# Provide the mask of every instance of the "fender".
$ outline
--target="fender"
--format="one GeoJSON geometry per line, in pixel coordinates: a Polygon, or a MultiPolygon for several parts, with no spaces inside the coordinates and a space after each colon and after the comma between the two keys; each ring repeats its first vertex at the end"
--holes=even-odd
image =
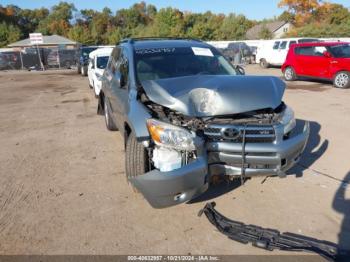
{"type": "Polygon", "coordinates": [[[142,141],[149,140],[150,136],[146,125],[146,120],[152,117],[151,115],[145,106],[137,100],[130,100],[129,110],[127,119],[129,120],[127,122],[138,141],[142,141]]]}

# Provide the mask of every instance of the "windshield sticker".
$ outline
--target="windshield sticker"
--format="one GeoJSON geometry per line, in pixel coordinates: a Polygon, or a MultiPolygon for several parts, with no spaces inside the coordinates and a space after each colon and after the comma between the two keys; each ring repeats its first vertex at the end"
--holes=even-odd
{"type": "Polygon", "coordinates": [[[142,55],[144,54],[148,54],[165,53],[171,53],[175,52],[175,48],[151,48],[149,49],[139,49],[135,50],[136,54],[142,55]]]}
{"type": "Polygon", "coordinates": [[[200,56],[208,56],[212,57],[214,56],[212,52],[209,48],[202,48],[196,47],[192,47],[192,49],[195,55],[200,56]]]}

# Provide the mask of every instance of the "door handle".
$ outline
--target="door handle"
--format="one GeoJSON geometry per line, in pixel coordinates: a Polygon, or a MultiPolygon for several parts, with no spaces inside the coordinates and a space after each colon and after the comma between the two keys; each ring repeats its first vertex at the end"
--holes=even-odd
{"type": "Polygon", "coordinates": [[[332,61],[329,63],[333,64],[337,64],[339,62],[337,61],[332,61]]]}

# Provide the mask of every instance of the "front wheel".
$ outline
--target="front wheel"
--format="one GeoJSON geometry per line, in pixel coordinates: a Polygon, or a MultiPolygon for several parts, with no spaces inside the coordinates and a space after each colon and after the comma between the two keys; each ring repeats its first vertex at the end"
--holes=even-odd
{"type": "Polygon", "coordinates": [[[291,67],[287,67],[284,71],[284,77],[286,81],[295,81],[297,78],[296,74],[293,68],[291,67]]]}
{"type": "Polygon", "coordinates": [[[341,71],[336,74],[333,81],[334,86],[337,88],[345,89],[350,87],[350,73],[346,71],[341,71]]]}
{"type": "Polygon", "coordinates": [[[148,155],[146,150],[142,143],[138,142],[136,138],[132,132],[128,137],[127,140],[125,158],[126,177],[128,179],[142,175],[147,172],[149,171],[149,166],[148,155]]]}

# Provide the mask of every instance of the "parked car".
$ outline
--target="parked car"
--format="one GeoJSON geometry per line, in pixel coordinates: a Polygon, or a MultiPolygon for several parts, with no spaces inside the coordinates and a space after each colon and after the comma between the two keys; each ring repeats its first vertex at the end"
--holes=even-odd
{"type": "Polygon", "coordinates": [[[77,50],[75,49],[61,49],[59,50],[58,51],[59,59],[59,63],[61,68],[65,68],[70,69],[73,64],[74,66],[77,62],[76,58],[77,50]]]}
{"type": "Polygon", "coordinates": [[[307,121],[302,131],[297,130],[293,110],[281,101],[286,86],[283,81],[276,77],[260,76],[244,76],[224,58],[218,50],[203,42],[194,40],[148,39],[129,39],[121,42],[113,50],[103,76],[103,82],[98,104],[98,113],[104,115],[107,128],[111,130],[119,130],[125,144],[126,174],[128,180],[148,201],[154,208],[162,208],[189,201],[207,190],[209,182],[213,176],[227,176],[239,178],[244,182],[245,178],[257,176],[285,176],[285,171],[292,167],[299,159],[306,145],[309,133],[309,125],[307,121]]]}
{"type": "Polygon", "coordinates": [[[227,48],[221,49],[222,54],[234,64],[237,65],[245,64],[249,64],[253,62],[253,54],[251,48],[244,42],[233,42],[228,44],[227,48]]]}
{"type": "Polygon", "coordinates": [[[114,48],[100,48],[91,52],[89,55],[88,75],[89,85],[94,91],[96,98],[99,94],[101,89],[102,83],[102,76],[107,65],[108,61],[108,60],[113,49],[114,48]]]}
{"type": "Polygon", "coordinates": [[[267,68],[271,66],[282,66],[286,58],[289,49],[293,44],[311,42],[319,42],[319,39],[307,38],[288,38],[282,39],[270,40],[264,41],[258,48],[256,56],[256,63],[259,63],[262,68],[267,68]]]}
{"type": "Polygon", "coordinates": [[[21,65],[20,56],[18,52],[0,52],[0,70],[19,69],[21,69],[21,65]]]}
{"type": "Polygon", "coordinates": [[[77,53],[77,72],[83,76],[87,76],[89,59],[89,55],[90,53],[98,48],[98,46],[83,46],[81,47],[80,47],[77,53]]]}
{"type": "Polygon", "coordinates": [[[333,42],[331,43],[317,43],[297,44],[292,46],[289,51],[285,62],[282,67],[282,71],[286,80],[291,81],[295,80],[299,77],[309,77],[329,80],[333,81],[334,86],[338,88],[350,88],[350,43],[333,42]]]}

